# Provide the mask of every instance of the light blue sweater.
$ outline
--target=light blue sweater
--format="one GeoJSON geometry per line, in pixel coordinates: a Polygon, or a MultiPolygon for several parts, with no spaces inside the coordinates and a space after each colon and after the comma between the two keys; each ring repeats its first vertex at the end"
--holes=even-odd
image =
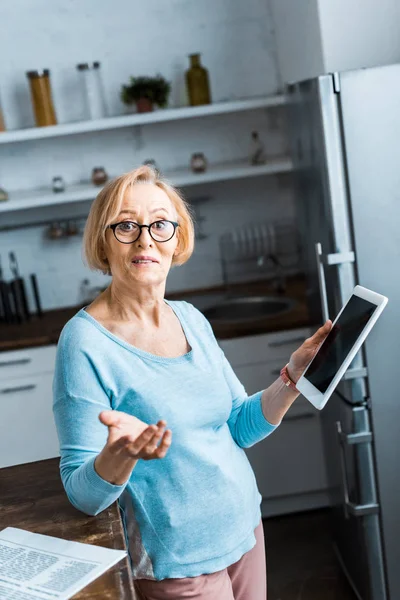
{"type": "Polygon", "coordinates": [[[191,349],[187,354],[174,358],[163,358],[138,349],[111,333],[82,308],[66,325],[59,339],[53,388],[53,408],[60,444],[60,473],[68,498],[77,509],[89,515],[97,515],[118,499],[134,578],[156,579],[190,577],[221,570],[238,560],[255,545],[254,530],[260,520],[260,495],[251,466],[243,449],[263,439],[275,429],[262,415],[261,391],[249,397],[234,373],[215,338],[210,325],[202,313],[186,302],[166,301],[179,319],[191,349]],[[108,430],[97,418],[101,411],[112,409],[126,412],[150,424],[164,418],[172,432],[172,444],[164,459],[145,461],[139,460],[128,481],[122,485],[114,485],[102,479],[94,470],[94,460],[106,443],[108,430]]]}

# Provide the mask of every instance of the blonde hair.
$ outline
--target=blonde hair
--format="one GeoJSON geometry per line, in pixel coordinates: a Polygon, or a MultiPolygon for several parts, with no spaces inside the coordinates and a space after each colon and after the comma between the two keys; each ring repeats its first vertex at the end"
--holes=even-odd
{"type": "Polygon", "coordinates": [[[159,176],[156,170],[148,166],[141,166],[112,180],[103,188],[92,203],[84,231],[83,252],[89,269],[101,271],[105,274],[112,275],[105,255],[106,235],[106,227],[113,222],[119,213],[127,190],[136,183],[147,183],[154,184],[165,192],[175,208],[179,224],[177,252],[172,261],[172,266],[184,264],[192,255],[194,247],[194,227],[191,208],[178,191],[170,184],[159,176]]]}

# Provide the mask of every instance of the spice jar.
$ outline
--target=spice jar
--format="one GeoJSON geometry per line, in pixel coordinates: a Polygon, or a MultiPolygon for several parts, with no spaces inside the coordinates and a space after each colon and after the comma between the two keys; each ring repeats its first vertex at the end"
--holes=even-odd
{"type": "Polygon", "coordinates": [[[51,239],[58,239],[64,236],[64,232],[63,228],[60,223],[61,222],[53,222],[50,227],[47,231],[47,236],[51,239]]]}
{"type": "Polygon", "coordinates": [[[46,69],[42,71],[28,71],[26,74],[29,80],[32,104],[34,112],[35,120],[37,126],[44,126],[55,125],[57,122],[52,97],[50,83],[50,71],[46,69]]]}
{"type": "Polygon", "coordinates": [[[207,167],[207,161],[205,156],[203,153],[199,152],[200,153],[193,153],[191,159],[191,163],[190,161],[191,168],[194,173],[200,173],[205,172],[205,171],[207,167]]]}
{"type": "Polygon", "coordinates": [[[65,190],[65,184],[63,178],[60,176],[55,176],[57,177],[53,177],[52,184],[52,188],[53,192],[57,193],[66,191],[65,190]]]}
{"type": "Polygon", "coordinates": [[[94,119],[98,119],[106,117],[106,107],[100,69],[100,62],[96,61],[91,64],[87,63],[81,63],[77,65],[77,69],[80,75],[81,83],[86,104],[88,118],[94,119]]]}
{"type": "Polygon", "coordinates": [[[200,63],[200,53],[189,55],[190,61],[190,68],[186,72],[186,80],[188,91],[190,105],[193,106],[208,104],[211,102],[208,72],[200,63]]]}
{"type": "Polygon", "coordinates": [[[97,167],[92,169],[92,183],[96,186],[100,186],[104,184],[105,184],[108,179],[108,175],[103,167],[97,167]]]}

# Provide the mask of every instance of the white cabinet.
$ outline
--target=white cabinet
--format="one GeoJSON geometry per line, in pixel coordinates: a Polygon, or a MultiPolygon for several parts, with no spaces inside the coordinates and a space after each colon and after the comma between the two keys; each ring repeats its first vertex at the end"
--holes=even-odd
{"type": "MultiPolygon", "coordinates": [[[[262,510],[264,516],[268,516],[320,507],[328,505],[327,482],[324,462],[320,413],[301,394],[286,414],[279,428],[264,440],[245,451],[254,470],[260,492],[263,497],[262,510]]],[[[280,369],[289,361],[291,353],[297,349],[307,337],[313,334],[314,330],[304,328],[296,330],[225,340],[219,342],[234,370],[249,395],[268,387],[279,377],[280,369]]]]}
{"type": "Polygon", "coordinates": [[[0,428],[0,468],[47,459],[59,456],[59,444],[52,409],[52,386],[56,348],[56,345],[0,353],[0,407],[1,411],[0,428]]]}
{"type": "Polygon", "coordinates": [[[6,379],[20,377],[24,377],[32,374],[45,373],[53,373],[54,369],[56,353],[56,345],[45,346],[4,352],[0,352],[0,382],[6,379]]]}

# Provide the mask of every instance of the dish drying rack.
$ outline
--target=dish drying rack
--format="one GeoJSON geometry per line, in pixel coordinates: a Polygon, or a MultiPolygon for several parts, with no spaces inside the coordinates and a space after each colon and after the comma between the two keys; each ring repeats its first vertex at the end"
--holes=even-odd
{"type": "Polygon", "coordinates": [[[230,283],[262,279],[270,279],[275,278],[283,280],[287,276],[302,272],[300,237],[294,219],[285,218],[272,221],[252,222],[228,231],[222,234],[219,239],[219,243],[223,281],[227,287],[230,283]]]}

